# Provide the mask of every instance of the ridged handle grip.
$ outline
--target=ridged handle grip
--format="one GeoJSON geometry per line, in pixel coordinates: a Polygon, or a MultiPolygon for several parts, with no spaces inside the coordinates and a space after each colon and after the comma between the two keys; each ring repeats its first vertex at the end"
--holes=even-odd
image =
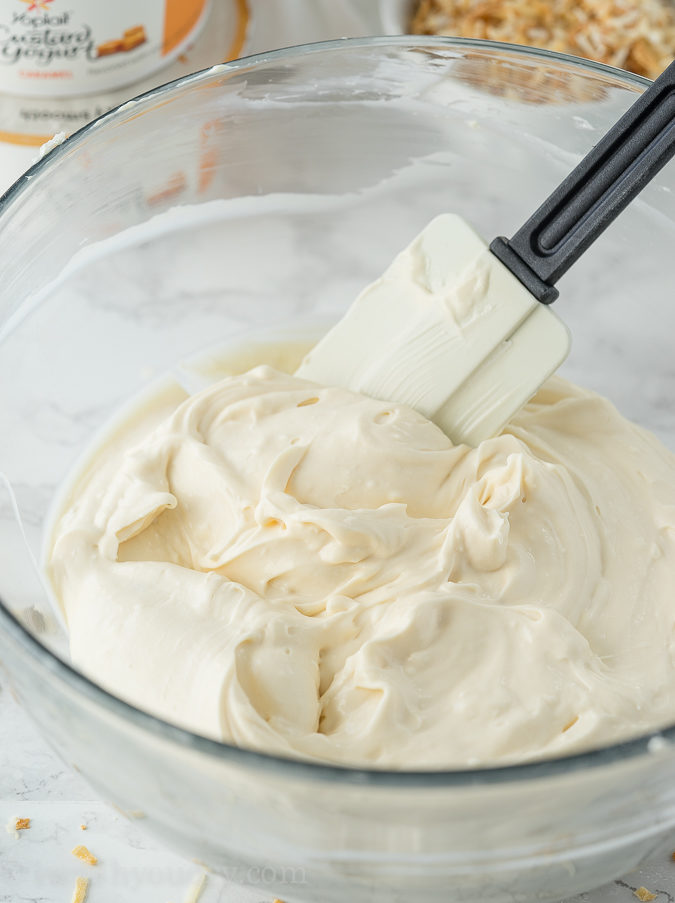
{"type": "Polygon", "coordinates": [[[675,154],[675,61],[639,98],[511,239],[500,237],[492,242],[490,249],[542,303],[551,303],[559,296],[554,284],[675,154]]]}

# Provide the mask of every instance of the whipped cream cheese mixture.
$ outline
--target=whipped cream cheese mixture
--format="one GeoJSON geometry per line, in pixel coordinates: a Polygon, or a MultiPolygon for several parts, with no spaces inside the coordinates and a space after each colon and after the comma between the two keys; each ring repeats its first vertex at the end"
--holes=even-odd
{"type": "Polygon", "coordinates": [[[56,524],[47,571],[67,620],[74,664],[125,700],[202,734],[260,750],[342,763],[418,768],[509,762],[580,750],[675,720],[675,459],[654,437],[623,419],[607,400],[554,377],[499,436],[473,448],[453,445],[438,427],[413,410],[336,388],[322,387],[265,366],[220,381],[191,397],[179,389],[139,408],[121,429],[94,451],[56,524]]]}

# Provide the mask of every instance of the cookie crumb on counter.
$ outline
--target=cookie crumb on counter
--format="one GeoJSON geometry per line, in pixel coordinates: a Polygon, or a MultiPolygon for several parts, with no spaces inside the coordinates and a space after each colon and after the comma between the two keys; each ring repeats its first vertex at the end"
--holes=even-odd
{"type": "Polygon", "coordinates": [[[98,859],[83,845],[78,845],[73,848],[71,852],[75,857],[88,864],[94,866],[98,863],[98,859]]]}
{"type": "Polygon", "coordinates": [[[78,877],[76,879],[76,883],[71,903],[85,903],[88,891],[89,883],[88,878],[78,877]]]}
{"type": "Polygon", "coordinates": [[[87,830],[87,826],[86,824],[82,824],[78,827],[80,827],[80,830],[87,830]]]}
{"type": "Polygon", "coordinates": [[[17,840],[19,836],[19,831],[30,828],[30,818],[23,818],[12,816],[9,820],[6,826],[6,830],[8,834],[13,835],[17,840]]]}
{"type": "Polygon", "coordinates": [[[633,892],[634,896],[644,903],[646,903],[655,899],[657,895],[651,892],[644,886],[640,886],[633,892]]]}

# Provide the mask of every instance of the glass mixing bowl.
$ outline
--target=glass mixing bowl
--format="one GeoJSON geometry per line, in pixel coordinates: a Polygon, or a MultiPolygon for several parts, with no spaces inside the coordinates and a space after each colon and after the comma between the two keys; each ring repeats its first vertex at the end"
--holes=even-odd
{"type": "MultiPolygon", "coordinates": [[[[238,880],[261,883],[287,901],[556,901],[628,871],[652,852],[675,823],[675,728],[600,750],[536,764],[469,771],[395,773],[308,764],[214,742],[158,720],[109,694],[69,665],[64,637],[40,576],[41,544],[59,486],[93,436],[122,404],[180,361],[238,336],[341,315],[352,298],[432,216],[458,210],[487,237],[511,233],[647,84],[636,76],[549,53],[464,40],[396,38],[347,41],[280,51],[218,67],[162,87],[104,116],[52,151],[14,186],[0,202],[0,648],[4,676],[54,747],[104,796],[126,811],[143,810],[143,825],[175,847],[238,880]]],[[[667,168],[563,281],[558,311],[571,327],[574,343],[565,375],[609,396],[621,410],[675,448],[675,371],[672,360],[675,309],[669,301],[675,228],[675,171],[667,168]]]]}

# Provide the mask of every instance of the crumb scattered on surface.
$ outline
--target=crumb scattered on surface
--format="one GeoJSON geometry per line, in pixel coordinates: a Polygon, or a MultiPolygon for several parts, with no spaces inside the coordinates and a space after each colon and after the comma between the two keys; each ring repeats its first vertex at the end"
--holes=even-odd
{"type": "Polygon", "coordinates": [[[89,886],[89,882],[88,878],[78,877],[76,879],[76,883],[71,903],[85,903],[89,886]]]}
{"type": "Polygon", "coordinates": [[[651,892],[643,886],[639,887],[633,892],[634,896],[644,903],[646,903],[655,899],[657,895],[651,892]]]}
{"type": "Polygon", "coordinates": [[[185,897],[184,903],[197,903],[204,889],[206,883],[207,877],[206,873],[203,873],[193,881],[185,897]]]}
{"type": "Polygon", "coordinates": [[[488,39],[544,48],[595,60],[654,79],[675,57],[675,8],[666,0],[514,0],[418,0],[410,27],[411,33],[444,35],[488,39]]]}
{"type": "Polygon", "coordinates": [[[31,819],[27,817],[23,818],[17,817],[15,820],[15,831],[25,830],[30,829],[31,819]]]}
{"type": "Polygon", "coordinates": [[[72,855],[86,863],[93,866],[97,864],[98,860],[84,845],[77,845],[72,850],[72,855]]]}
{"type": "Polygon", "coordinates": [[[87,825],[83,824],[80,825],[80,830],[87,830],[87,825]]]}

